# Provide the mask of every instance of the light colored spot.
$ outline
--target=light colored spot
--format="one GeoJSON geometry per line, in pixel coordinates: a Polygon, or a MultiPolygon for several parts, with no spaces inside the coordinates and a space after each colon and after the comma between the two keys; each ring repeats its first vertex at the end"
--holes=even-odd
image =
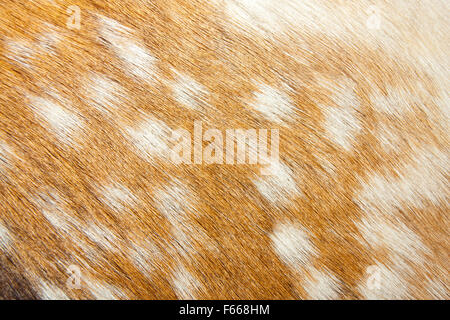
{"type": "Polygon", "coordinates": [[[112,19],[103,17],[99,19],[101,24],[100,32],[102,36],[112,48],[117,55],[125,64],[129,73],[149,83],[153,83],[156,78],[156,63],[157,59],[151,55],[143,45],[133,38],[132,31],[131,29],[122,25],[118,22],[112,19]]]}
{"type": "Polygon", "coordinates": [[[9,231],[4,225],[0,223],[0,249],[4,251],[6,251],[9,247],[11,244],[11,239],[9,231]]]}
{"type": "Polygon", "coordinates": [[[141,123],[135,128],[130,127],[126,129],[126,133],[131,142],[134,144],[137,149],[139,155],[146,160],[155,157],[161,157],[163,158],[168,157],[169,153],[168,145],[167,144],[171,136],[170,129],[164,122],[153,117],[149,117],[141,123]]]}
{"type": "Polygon", "coordinates": [[[45,218],[57,229],[66,233],[70,233],[77,229],[81,229],[81,223],[74,217],[70,215],[65,211],[63,206],[63,202],[59,196],[56,192],[50,192],[47,194],[40,194],[35,200],[45,218]]]}
{"type": "Polygon", "coordinates": [[[379,285],[370,285],[369,278],[369,274],[364,278],[358,286],[358,289],[364,299],[371,300],[398,300],[411,298],[408,292],[408,283],[404,276],[404,273],[400,270],[394,267],[388,267],[382,263],[378,263],[374,266],[377,273],[379,285]]]}
{"type": "Polygon", "coordinates": [[[294,179],[292,170],[287,166],[279,161],[272,161],[270,164],[270,175],[266,175],[258,178],[253,181],[257,189],[268,201],[277,206],[281,206],[288,203],[292,197],[296,197],[301,196],[301,193],[297,187],[294,179]]]}
{"type": "Polygon", "coordinates": [[[325,272],[319,271],[315,269],[310,269],[310,275],[307,276],[305,280],[304,289],[308,295],[310,299],[317,300],[335,300],[339,298],[340,292],[340,285],[338,279],[333,275],[326,271],[325,272]]]}
{"type": "Polygon", "coordinates": [[[410,269],[408,262],[420,265],[424,263],[425,254],[430,252],[417,235],[405,225],[399,221],[395,222],[391,222],[375,214],[366,217],[358,223],[356,224],[361,234],[369,248],[374,250],[387,249],[391,258],[397,267],[401,268],[405,271],[410,269]]]}
{"type": "Polygon", "coordinates": [[[52,100],[39,97],[31,97],[31,106],[36,115],[41,119],[43,119],[50,127],[58,138],[63,142],[69,144],[73,144],[75,135],[79,133],[83,126],[83,123],[80,117],[75,113],[64,107],[52,100]]]}
{"type": "Polygon", "coordinates": [[[375,110],[376,111],[390,115],[398,116],[412,110],[411,105],[415,103],[420,103],[420,100],[415,96],[402,87],[397,87],[395,88],[390,86],[386,89],[388,94],[382,94],[379,90],[375,90],[369,97],[372,103],[375,110]]]}
{"type": "Polygon", "coordinates": [[[131,248],[129,248],[129,254],[131,259],[139,270],[146,276],[153,272],[157,267],[154,261],[160,258],[161,253],[157,247],[149,240],[139,244],[133,243],[131,248]]]}
{"type": "Polygon", "coordinates": [[[117,288],[111,285],[101,282],[89,279],[83,279],[83,283],[96,300],[117,300],[118,298],[125,297],[125,295],[117,288]]]}
{"type": "Polygon", "coordinates": [[[317,253],[315,248],[309,237],[309,232],[304,228],[302,226],[288,223],[278,223],[274,228],[270,237],[272,242],[273,247],[276,253],[285,264],[292,268],[297,270],[305,266],[309,266],[311,258],[317,256],[317,253]]]}
{"type": "Polygon", "coordinates": [[[86,229],[85,227],[83,231],[89,239],[101,247],[108,250],[113,251],[118,251],[118,247],[120,240],[117,236],[104,226],[95,224],[91,224],[86,229]]]}
{"type": "Polygon", "coordinates": [[[89,98],[89,103],[93,105],[96,109],[104,113],[108,113],[117,110],[122,100],[125,96],[125,93],[122,87],[117,82],[113,81],[105,76],[97,74],[92,74],[86,83],[88,86],[86,90],[89,98]]]}
{"type": "Polygon", "coordinates": [[[43,300],[69,300],[69,299],[63,290],[41,279],[40,284],[40,288],[39,290],[40,294],[40,298],[43,300]]]}
{"type": "Polygon", "coordinates": [[[327,132],[328,138],[338,145],[348,151],[351,150],[355,135],[361,130],[361,126],[356,116],[357,110],[360,104],[355,92],[355,85],[350,79],[343,79],[333,82],[323,79],[318,79],[318,83],[324,88],[330,91],[331,95],[331,99],[334,105],[321,106],[325,116],[325,122],[324,126],[327,132]]]}
{"type": "Polygon", "coordinates": [[[162,188],[155,192],[155,199],[158,210],[167,218],[172,225],[176,226],[185,221],[188,214],[193,211],[192,203],[194,200],[193,196],[189,190],[184,184],[179,181],[175,179],[168,185],[162,188]]]}
{"type": "Polygon", "coordinates": [[[254,108],[256,110],[261,113],[269,120],[278,123],[282,123],[286,121],[291,121],[293,114],[294,106],[290,97],[285,93],[276,88],[270,86],[265,84],[258,84],[258,90],[254,96],[254,101],[250,103],[250,107],[254,108]]]}
{"type": "Polygon", "coordinates": [[[131,192],[129,189],[122,185],[117,183],[115,183],[100,188],[101,194],[102,192],[101,200],[112,209],[116,211],[121,211],[128,207],[132,206],[136,203],[137,199],[131,192]]]}
{"type": "Polygon", "coordinates": [[[0,142],[0,173],[3,166],[4,167],[9,167],[10,165],[10,163],[14,155],[10,147],[5,143],[1,141],[0,142]]]}
{"type": "Polygon", "coordinates": [[[26,68],[30,68],[31,67],[30,63],[33,56],[35,54],[32,43],[20,40],[6,40],[5,46],[6,50],[5,56],[13,61],[26,68]]]}
{"type": "Polygon", "coordinates": [[[192,109],[198,109],[205,101],[205,97],[208,93],[207,89],[202,85],[187,75],[174,71],[176,75],[175,80],[172,86],[173,90],[174,96],[177,102],[186,107],[192,109]]]}
{"type": "Polygon", "coordinates": [[[444,280],[435,279],[430,281],[429,281],[428,285],[426,289],[433,299],[448,300],[450,297],[450,289],[446,284],[444,280]]]}
{"type": "Polygon", "coordinates": [[[393,177],[389,175],[376,174],[370,177],[368,182],[362,184],[362,189],[355,200],[364,211],[369,212],[381,212],[388,215],[406,206],[413,208],[422,208],[426,206],[428,201],[437,205],[440,203],[448,203],[449,197],[449,190],[446,176],[448,165],[448,156],[444,153],[434,148],[428,148],[423,150],[419,150],[411,163],[398,169],[398,177],[393,177]]]}
{"type": "Polygon", "coordinates": [[[189,300],[196,299],[196,293],[201,284],[194,278],[191,273],[187,271],[185,267],[180,265],[175,272],[172,280],[173,286],[175,293],[180,300],[189,300]]]}

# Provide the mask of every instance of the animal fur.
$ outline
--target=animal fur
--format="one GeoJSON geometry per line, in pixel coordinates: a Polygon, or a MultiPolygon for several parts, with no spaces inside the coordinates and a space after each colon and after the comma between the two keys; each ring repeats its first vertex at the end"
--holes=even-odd
{"type": "Polygon", "coordinates": [[[449,299],[449,174],[449,1],[381,0],[332,1],[328,0],[110,0],[2,0],[0,10],[0,299],[445,299],[449,299]],[[167,159],[170,133],[180,128],[194,133],[194,121],[201,121],[204,129],[215,128],[224,132],[234,128],[279,130],[279,163],[270,174],[262,174],[260,164],[174,163],[167,159]],[[80,278],[77,286],[70,285],[75,276],[80,278]]]}

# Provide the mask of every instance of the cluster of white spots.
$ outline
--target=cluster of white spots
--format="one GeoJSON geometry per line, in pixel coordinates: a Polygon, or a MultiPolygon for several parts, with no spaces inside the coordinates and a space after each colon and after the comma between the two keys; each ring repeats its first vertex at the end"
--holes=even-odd
{"type": "Polygon", "coordinates": [[[23,67],[27,68],[31,67],[30,63],[32,58],[35,53],[32,43],[24,40],[15,40],[9,39],[5,41],[5,47],[6,51],[5,56],[16,63],[23,67]]]}
{"type": "Polygon", "coordinates": [[[254,99],[249,106],[253,108],[264,115],[268,120],[281,124],[284,122],[288,122],[292,119],[294,108],[293,103],[289,95],[282,91],[266,84],[259,84],[258,89],[255,94],[253,98],[254,99]]]}
{"type": "Polygon", "coordinates": [[[382,93],[378,90],[374,90],[370,96],[370,99],[375,110],[375,111],[383,113],[388,115],[399,116],[404,114],[407,112],[412,110],[411,107],[412,104],[420,102],[417,97],[412,94],[402,87],[393,87],[389,86],[386,88],[387,94],[382,93]]]}
{"type": "Polygon", "coordinates": [[[63,106],[55,101],[57,99],[61,102],[68,103],[64,100],[56,98],[55,100],[38,97],[31,97],[30,100],[31,106],[37,117],[45,121],[50,127],[58,138],[63,142],[67,144],[73,144],[75,136],[83,129],[83,122],[80,117],[74,112],[63,106]]]}
{"type": "Polygon", "coordinates": [[[169,153],[168,142],[171,136],[171,130],[164,122],[153,117],[149,116],[146,120],[142,121],[137,127],[130,127],[126,128],[126,134],[131,142],[135,145],[139,155],[146,160],[148,160],[154,157],[159,157],[163,158],[168,157],[169,153]]]}
{"type": "Polygon", "coordinates": [[[112,251],[118,251],[118,246],[120,239],[110,230],[104,226],[95,224],[91,224],[83,230],[84,234],[92,241],[102,248],[112,251]]]}
{"type": "Polygon", "coordinates": [[[40,280],[39,290],[40,294],[40,298],[43,300],[67,300],[69,299],[63,290],[62,290],[56,286],[43,280],[40,280]]]}
{"type": "Polygon", "coordinates": [[[89,291],[96,300],[116,300],[125,296],[119,289],[112,285],[101,282],[97,280],[90,279],[86,278],[87,279],[83,279],[83,284],[89,291]]]}
{"type": "Polygon", "coordinates": [[[105,113],[110,113],[117,110],[122,100],[125,96],[124,89],[116,82],[105,76],[98,74],[92,74],[86,82],[85,82],[87,86],[86,90],[90,104],[94,106],[98,111],[105,113]]]}
{"type": "Polygon", "coordinates": [[[425,267],[427,256],[432,253],[421,240],[419,236],[396,217],[396,213],[405,207],[418,208],[426,206],[428,200],[436,205],[441,202],[448,203],[448,189],[446,175],[448,162],[446,154],[434,149],[420,150],[411,164],[397,170],[398,177],[388,177],[378,174],[370,178],[369,182],[363,185],[363,189],[356,198],[356,202],[365,211],[366,215],[360,222],[356,224],[362,236],[362,242],[371,250],[383,250],[387,252],[390,262],[389,266],[383,265],[378,266],[383,279],[379,289],[368,288],[364,281],[360,286],[360,291],[363,296],[370,298],[403,298],[408,295],[408,279],[414,278],[415,272],[413,266],[425,267]]]}
{"type": "Polygon", "coordinates": [[[174,273],[172,280],[173,286],[175,293],[180,300],[189,300],[196,299],[196,295],[197,291],[200,286],[200,284],[196,278],[183,266],[179,265],[174,273]]]}
{"type": "Polygon", "coordinates": [[[204,102],[208,91],[205,87],[186,74],[182,74],[178,72],[174,71],[176,76],[175,75],[175,80],[172,85],[173,93],[175,98],[177,102],[183,106],[191,109],[198,110],[204,102]]]}
{"type": "Polygon", "coordinates": [[[288,203],[293,196],[297,197],[301,195],[301,192],[298,188],[294,179],[292,170],[287,166],[279,161],[270,161],[270,168],[265,169],[265,173],[270,173],[270,175],[261,176],[253,181],[258,191],[272,204],[278,206],[288,203]]]}
{"type": "Polygon", "coordinates": [[[143,44],[133,38],[131,29],[110,18],[102,17],[100,19],[100,32],[102,39],[106,40],[108,45],[112,48],[117,55],[125,64],[129,73],[148,83],[153,83],[156,78],[157,67],[156,66],[157,59],[149,53],[143,44]]]}
{"type": "Polygon", "coordinates": [[[426,206],[426,201],[430,201],[435,204],[448,201],[448,186],[446,175],[448,164],[448,156],[444,153],[434,148],[429,148],[418,152],[413,162],[398,170],[398,177],[394,177],[378,174],[371,176],[368,182],[363,184],[362,190],[357,197],[356,201],[365,212],[382,212],[388,214],[395,212],[404,206],[416,207],[420,208],[426,206]]]}
{"type": "Polygon", "coordinates": [[[323,105],[322,108],[325,118],[324,126],[327,133],[328,138],[336,144],[348,151],[351,150],[353,142],[357,133],[361,130],[361,126],[356,114],[360,103],[355,91],[355,84],[349,79],[341,79],[338,81],[333,82],[323,79],[318,79],[318,83],[324,88],[330,91],[331,95],[330,98],[334,105],[323,105]]]}
{"type": "Polygon", "coordinates": [[[284,263],[295,270],[307,266],[311,263],[310,259],[317,256],[317,252],[309,236],[309,232],[300,225],[288,223],[278,223],[274,228],[270,237],[272,242],[273,247],[276,253],[284,263]]]}
{"type": "Polygon", "coordinates": [[[123,210],[127,207],[133,206],[137,201],[136,197],[132,193],[130,190],[123,185],[118,183],[112,183],[112,184],[100,187],[101,197],[101,201],[114,210],[119,212],[123,210]]]}
{"type": "Polygon", "coordinates": [[[9,230],[1,223],[0,224],[0,250],[4,251],[8,249],[11,243],[11,238],[9,230]]]}
{"type": "Polygon", "coordinates": [[[367,273],[360,284],[358,285],[358,289],[363,298],[369,300],[401,300],[410,298],[408,291],[408,283],[404,273],[402,270],[394,266],[389,267],[384,264],[378,263],[373,266],[373,273],[367,273]]]}
{"type": "Polygon", "coordinates": [[[308,295],[309,299],[318,300],[335,300],[339,298],[340,292],[340,283],[338,279],[327,271],[320,271],[313,268],[309,268],[310,274],[305,277],[305,282],[303,287],[305,291],[308,295]]]}

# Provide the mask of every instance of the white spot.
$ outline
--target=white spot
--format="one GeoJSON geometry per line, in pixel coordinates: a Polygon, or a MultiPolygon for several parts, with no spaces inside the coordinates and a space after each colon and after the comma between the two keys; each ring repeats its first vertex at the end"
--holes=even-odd
{"type": "Polygon", "coordinates": [[[324,88],[330,91],[331,95],[331,99],[334,105],[330,106],[321,106],[325,116],[325,130],[326,128],[328,138],[341,147],[348,151],[351,150],[355,135],[362,129],[356,115],[357,110],[360,104],[355,92],[355,85],[350,79],[342,79],[332,82],[322,78],[318,78],[318,83],[324,88]]]}
{"type": "Polygon", "coordinates": [[[30,68],[31,59],[35,52],[32,48],[33,47],[32,43],[20,40],[6,40],[5,46],[6,48],[6,52],[5,56],[10,59],[14,61],[20,65],[26,68],[30,68]]]}
{"type": "Polygon", "coordinates": [[[130,190],[121,184],[116,183],[112,184],[100,188],[101,194],[102,192],[101,200],[112,209],[116,211],[120,211],[124,210],[127,206],[131,206],[135,204],[137,200],[135,196],[131,192],[130,190]]]}
{"type": "Polygon", "coordinates": [[[158,210],[167,218],[172,225],[176,226],[185,221],[186,217],[193,209],[192,204],[193,200],[193,196],[188,189],[184,184],[177,180],[173,180],[170,184],[162,188],[155,192],[155,199],[158,210]]]}
{"type": "Polygon", "coordinates": [[[381,212],[388,215],[406,206],[414,208],[423,208],[429,201],[436,205],[448,202],[448,185],[446,176],[448,164],[448,156],[444,153],[434,148],[427,148],[418,152],[412,163],[403,167],[398,169],[398,177],[394,177],[389,175],[376,174],[370,177],[367,183],[363,183],[363,188],[355,200],[365,212],[381,212]]]}
{"type": "Polygon", "coordinates": [[[339,298],[340,292],[340,287],[338,279],[333,275],[326,271],[324,272],[311,268],[310,271],[310,275],[307,276],[305,280],[304,289],[308,295],[309,299],[318,300],[335,300],[339,298]]]}
{"type": "Polygon", "coordinates": [[[392,222],[377,215],[373,214],[366,217],[356,224],[361,234],[365,241],[364,242],[370,249],[374,250],[387,249],[389,253],[390,257],[397,266],[402,268],[406,271],[409,267],[408,262],[420,265],[424,263],[424,254],[429,253],[429,249],[426,247],[418,236],[404,224],[398,221],[392,222]]]}
{"type": "Polygon", "coordinates": [[[387,92],[387,96],[379,91],[380,90],[375,90],[369,97],[372,103],[375,110],[376,111],[390,115],[396,115],[398,116],[412,110],[410,106],[414,103],[420,102],[417,97],[416,97],[407,91],[403,88],[399,87],[395,88],[390,86],[386,88],[387,92]]]}
{"type": "Polygon", "coordinates": [[[206,88],[190,77],[188,75],[179,73],[175,71],[176,74],[175,81],[172,86],[175,98],[177,102],[186,107],[192,109],[197,109],[205,102],[205,97],[208,92],[206,88]]]}
{"type": "Polygon", "coordinates": [[[288,203],[293,196],[301,196],[301,192],[299,191],[293,178],[293,173],[290,168],[279,161],[271,161],[270,166],[270,175],[266,175],[258,178],[253,181],[257,189],[268,201],[277,206],[279,206],[288,203]]]}
{"type": "Polygon", "coordinates": [[[112,48],[117,55],[126,65],[131,74],[149,83],[153,83],[156,77],[156,63],[157,59],[150,54],[146,48],[132,37],[132,30],[122,25],[118,22],[112,19],[103,17],[100,19],[101,25],[100,33],[112,48]]]}
{"type": "Polygon", "coordinates": [[[70,233],[77,229],[81,229],[81,223],[74,217],[70,215],[65,211],[63,206],[63,202],[59,196],[56,192],[50,192],[47,194],[40,194],[35,200],[45,218],[57,229],[66,233],[70,233]]]}
{"type": "Polygon", "coordinates": [[[117,288],[111,285],[103,283],[98,281],[87,279],[83,279],[83,281],[86,287],[96,300],[116,300],[121,297],[124,297],[124,294],[117,288]]]}
{"type": "Polygon", "coordinates": [[[118,246],[120,239],[107,228],[103,226],[100,226],[95,224],[91,224],[86,228],[83,231],[89,239],[101,247],[108,250],[113,251],[118,251],[118,246]]]}
{"type": "Polygon", "coordinates": [[[10,163],[14,155],[10,147],[5,143],[1,141],[0,142],[0,173],[3,166],[4,167],[9,167],[10,165],[10,163]]]}
{"type": "Polygon", "coordinates": [[[317,253],[309,237],[308,231],[299,225],[287,223],[278,223],[274,228],[272,235],[270,236],[274,250],[283,262],[293,269],[298,270],[306,266],[309,266],[311,257],[316,257],[317,253]]]}
{"type": "Polygon", "coordinates": [[[254,101],[250,103],[250,107],[254,108],[256,110],[261,113],[269,120],[275,122],[280,123],[291,120],[293,113],[294,107],[290,97],[285,93],[277,89],[265,84],[260,84],[257,91],[254,96],[254,101]]]}
{"type": "Polygon", "coordinates": [[[6,251],[9,247],[11,243],[11,239],[9,231],[4,225],[0,223],[0,249],[4,251],[6,251]]]}
{"type": "Polygon", "coordinates": [[[408,283],[404,276],[404,273],[400,270],[394,267],[388,267],[382,263],[377,263],[374,270],[377,272],[378,282],[379,285],[371,285],[369,279],[370,274],[363,278],[361,282],[358,286],[359,291],[364,299],[371,300],[398,300],[407,299],[410,297],[408,293],[408,283]]]}
{"type": "Polygon", "coordinates": [[[124,90],[117,82],[113,81],[105,76],[97,74],[93,74],[86,82],[88,86],[86,90],[89,98],[89,103],[93,105],[96,109],[102,112],[107,113],[117,110],[120,105],[122,100],[125,96],[124,90]]]}
{"type": "Polygon", "coordinates": [[[429,282],[427,288],[427,292],[431,295],[433,299],[448,300],[450,297],[450,290],[449,288],[444,281],[444,280],[435,279],[430,281],[429,282]]]}
{"type": "Polygon", "coordinates": [[[40,288],[39,290],[40,294],[40,298],[43,300],[67,300],[69,299],[65,293],[59,288],[41,279],[40,284],[40,288]]]}
{"type": "Polygon", "coordinates": [[[38,97],[31,97],[31,107],[37,116],[47,122],[57,137],[63,142],[68,144],[72,144],[74,140],[74,136],[79,133],[83,125],[82,121],[78,115],[57,103],[49,99],[38,97]]]}
{"type": "Polygon", "coordinates": [[[139,270],[146,276],[153,272],[157,267],[155,260],[159,259],[161,254],[158,248],[149,240],[142,243],[138,244],[133,243],[131,248],[129,250],[129,254],[131,259],[139,270]]]}
{"type": "Polygon", "coordinates": [[[164,158],[169,155],[168,142],[171,136],[170,132],[171,132],[170,128],[162,121],[149,116],[146,120],[139,124],[137,128],[127,128],[126,132],[131,142],[135,145],[140,156],[146,160],[153,157],[160,157],[164,158]]]}
{"type": "Polygon", "coordinates": [[[179,266],[174,274],[172,281],[175,293],[180,300],[189,300],[196,299],[196,292],[200,286],[198,280],[193,277],[192,274],[187,271],[184,266],[179,266]]]}

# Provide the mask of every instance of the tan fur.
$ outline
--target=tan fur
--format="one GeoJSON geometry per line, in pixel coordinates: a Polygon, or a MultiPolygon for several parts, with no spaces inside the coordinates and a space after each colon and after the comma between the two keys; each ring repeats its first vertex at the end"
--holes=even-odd
{"type": "Polygon", "coordinates": [[[448,192],[449,42],[448,5],[446,1],[279,1],[187,0],[159,1],[129,0],[18,1],[3,0],[0,11],[0,298],[239,299],[449,299],[448,192]],[[139,136],[149,123],[156,123],[166,130],[186,129],[193,133],[194,120],[201,120],[205,129],[279,129],[281,176],[261,176],[260,164],[174,164],[152,151],[159,145],[144,150],[139,136]],[[271,119],[272,101],[263,109],[269,87],[284,97],[283,111],[271,119]],[[75,290],[67,286],[71,264],[81,269],[81,287],[75,290]],[[74,5],[81,9],[80,29],[68,27],[74,5]],[[367,288],[371,270],[378,270],[382,280],[378,289],[367,288]],[[379,28],[367,23],[372,5],[378,10],[379,28]],[[106,20],[122,25],[121,29],[108,29],[106,20]],[[63,123],[51,122],[60,109],[63,123]],[[144,51],[131,51],[133,43],[144,51]]]}

